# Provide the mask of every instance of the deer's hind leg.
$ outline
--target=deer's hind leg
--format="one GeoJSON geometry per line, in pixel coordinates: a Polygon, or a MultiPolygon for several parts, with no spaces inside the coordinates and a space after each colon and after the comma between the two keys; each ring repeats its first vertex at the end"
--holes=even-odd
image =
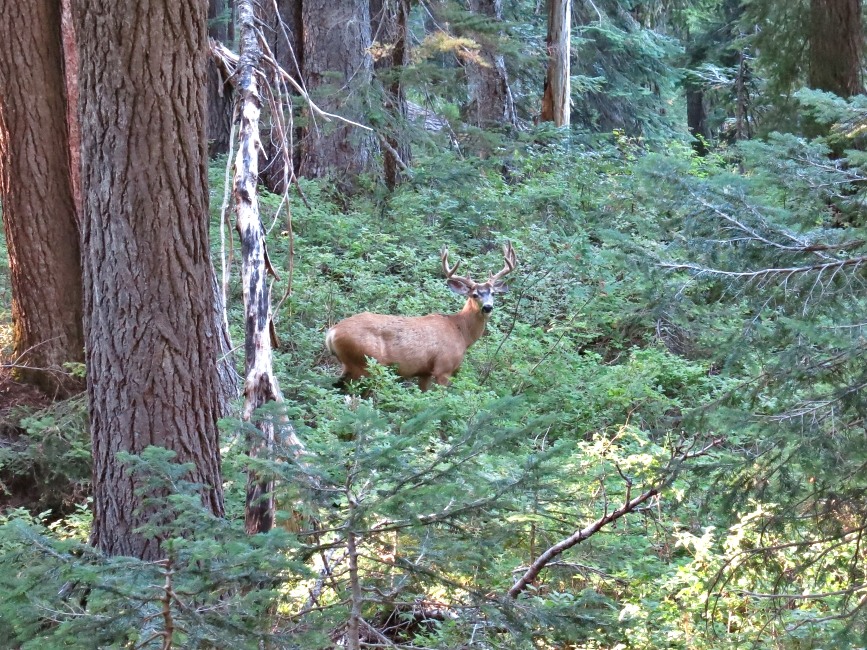
{"type": "Polygon", "coordinates": [[[444,386],[448,386],[451,381],[451,373],[442,373],[440,374],[436,374],[432,375],[433,380],[439,385],[444,386]]]}
{"type": "Polygon", "coordinates": [[[340,360],[343,364],[343,371],[339,379],[334,383],[334,387],[345,391],[347,387],[347,382],[357,380],[368,374],[363,360],[361,364],[340,360]]]}

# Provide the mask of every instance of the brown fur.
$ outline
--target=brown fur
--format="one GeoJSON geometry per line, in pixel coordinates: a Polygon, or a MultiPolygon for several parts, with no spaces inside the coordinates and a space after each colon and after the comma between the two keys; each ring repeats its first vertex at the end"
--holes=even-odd
{"type": "Polygon", "coordinates": [[[482,336],[493,307],[495,294],[505,293],[508,289],[501,279],[516,268],[517,258],[511,245],[508,241],[503,247],[505,267],[482,284],[468,277],[455,275],[460,262],[450,267],[448,263],[448,250],[444,247],[439,255],[450,291],[468,298],[462,310],[452,315],[433,314],[417,317],[405,317],[375,314],[367,312],[355,315],[338,323],[326,333],[326,347],[343,363],[343,373],[339,384],[367,375],[367,357],[372,357],[383,365],[394,365],[402,378],[418,377],[420,390],[427,390],[432,379],[441,385],[447,385],[451,377],[459,368],[467,349],[482,336]]]}
{"type": "Polygon", "coordinates": [[[433,314],[417,317],[407,317],[361,313],[341,321],[329,330],[326,336],[327,349],[343,363],[342,380],[354,380],[366,375],[366,357],[372,357],[383,365],[395,365],[400,376],[408,378],[418,377],[420,389],[426,390],[432,380],[445,386],[462,363],[466,350],[483,334],[488,318],[480,309],[475,299],[469,298],[461,311],[452,315],[433,314]]]}

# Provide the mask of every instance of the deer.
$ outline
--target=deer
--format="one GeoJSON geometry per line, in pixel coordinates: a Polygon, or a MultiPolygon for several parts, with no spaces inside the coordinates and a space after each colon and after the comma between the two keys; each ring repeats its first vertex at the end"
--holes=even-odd
{"type": "Polygon", "coordinates": [[[449,290],[467,298],[461,311],[451,314],[431,314],[414,317],[377,314],[368,312],[360,313],[340,321],[326,332],[327,350],[343,364],[343,372],[335,386],[343,388],[348,380],[356,380],[367,375],[367,358],[371,357],[382,365],[395,366],[398,374],[405,379],[417,378],[419,389],[427,391],[432,381],[447,387],[452,376],[460,367],[466,352],[484,333],[494,305],[494,295],[508,292],[508,288],[502,279],[517,267],[517,258],[510,242],[503,246],[505,267],[484,282],[476,282],[469,276],[456,276],[460,259],[450,268],[448,260],[448,250],[445,246],[439,254],[449,290]]]}

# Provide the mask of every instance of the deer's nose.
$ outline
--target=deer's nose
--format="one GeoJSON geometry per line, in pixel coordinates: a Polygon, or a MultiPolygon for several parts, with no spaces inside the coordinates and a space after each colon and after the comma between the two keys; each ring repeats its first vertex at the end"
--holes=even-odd
{"type": "Polygon", "coordinates": [[[482,311],[485,313],[489,313],[493,310],[493,306],[487,304],[482,306],[482,311]]]}

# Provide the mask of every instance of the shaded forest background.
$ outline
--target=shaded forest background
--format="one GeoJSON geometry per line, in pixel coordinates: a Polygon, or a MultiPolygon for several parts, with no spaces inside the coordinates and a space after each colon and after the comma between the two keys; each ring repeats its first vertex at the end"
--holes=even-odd
{"type": "Polygon", "coordinates": [[[303,0],[134,3],[125,1],[0,7],[0,196],[5,235],[0,282],[3,357],[0,381],[0,646],[14,648],[860,648],[867,637],[865,353],[865,102],[862,4],[856,0],[579,0],[517,1],[303,0]],[[359,311],[416,316],[461,309],[444,282],[439,253],[444,245],[474,278],[501,269],[507,240],[519,256],[509,287],[450,386],[422,390],[373,362],[368,378],[336,390],[341,365],[322,346],[326,329],[359,311]]]}

